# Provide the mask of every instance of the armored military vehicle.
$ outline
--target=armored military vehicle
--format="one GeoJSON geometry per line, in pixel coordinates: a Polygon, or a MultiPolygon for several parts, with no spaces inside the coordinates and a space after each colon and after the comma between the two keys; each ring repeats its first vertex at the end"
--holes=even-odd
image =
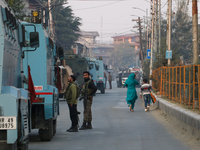
{"type": "Polygon", "coordinates": [[[80,86],[84,84],[83,72],[85,71],[89,71],[87,59],[81,56],[82,55],[74,54],[65,54],[64,59],[65,59],[66,65],[68,65],[72,70],[73,74],[77,77],[77,81],[80,86]]]}
{"type": "MultiPolygon", "coordinates": [[[[28,149],[28,145],[29,137],[28,137],[30,130],[30,123],[31,119],[30,114],[31,106],[29,94],[28,89],[23,89],[23,76],[22,59],[24,58],[20,44],[22,43],[23,36],[21,31],[22,27],[19,21],[15,18],[14,14],[5,1],[1,0],[0,3],[0,43],[1,41],[0,48],[0,149],[5,150],[14,150],[19,149],[24,150],[28,149]]],[[[26,82],[30,82],[30,78],[28,78],[26,82]]],[[[31,77],[30,71],[28,76],[31,77]]],[[[32,41],[28,40],[31,42],[28,44],[32,44],[32,41]]]]}
{"type": "Polygon", "coordinates": [[[97,85],[96,78],[97,77],[96,74],[96,63],[95,62],[96,58],[87,58],[86,56],[86,58],[88,62],[89,71],[91,76],[91,80],[92,78],[95,85],[96,86],[97,85]]]}

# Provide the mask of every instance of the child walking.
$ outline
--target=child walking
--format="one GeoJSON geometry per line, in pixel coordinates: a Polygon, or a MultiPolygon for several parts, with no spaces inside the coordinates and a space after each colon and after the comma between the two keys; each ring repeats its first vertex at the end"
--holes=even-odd
{"type": "Polygon", "coordinates": [[[143,83],[141,87],[140,98],[142,98],[142,95],[145,103],[145,111],[149,111],[150,102],[151,94],[151,85],[147,83],[147,79],[143,79],[143,83]]]}

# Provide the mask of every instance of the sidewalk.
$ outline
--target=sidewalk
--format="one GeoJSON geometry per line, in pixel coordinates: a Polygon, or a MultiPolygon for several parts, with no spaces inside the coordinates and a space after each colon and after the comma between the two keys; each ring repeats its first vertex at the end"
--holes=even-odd
{"type": "Polygon", "coordinates": [[[157,96],[156,97],[157,101],[156,102],[154,105],[155,106],[162,111],[168,115],[173,121],[177,123],[185,129],[189,131],[192,135],[198,138],[200,138],[200,114],[194,112],[187,109],[181,107],[175,104],[170,102],[171,101],[164,100],[164,99],[157,96]]]}

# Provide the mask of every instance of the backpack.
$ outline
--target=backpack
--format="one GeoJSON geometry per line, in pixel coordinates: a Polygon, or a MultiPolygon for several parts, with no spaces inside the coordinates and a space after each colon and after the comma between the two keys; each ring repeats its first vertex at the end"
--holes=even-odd
{"type": "Polygon", "coordinates": [[[75,82],[74,85],[76,85],[76,99],[78,99],[80,95],[81,91],[79,85],[78,86],[75,82]]]}

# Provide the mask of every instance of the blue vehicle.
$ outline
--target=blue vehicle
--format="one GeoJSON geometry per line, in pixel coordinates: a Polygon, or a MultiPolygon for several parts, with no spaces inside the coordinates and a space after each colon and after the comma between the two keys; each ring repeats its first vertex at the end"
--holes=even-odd
{"type": "Polygon", "coordinates": [[[96,58],[86,58],[88,62],[89,69],[90,75],[91,73],[91,78],[92,78],[95,85],[96,86],[97,86],[96,77],[97,77],[96,74],[97,70],[96,72],[96,63],[95,62],[96,58]]]}
{"type": "Polygon", "coordinates": [[[106,85],[105,81],[106,83],[104,76],[104,72],[105,66],[104,66],[102,58],[101,57],[97,59],[95,58],[86,58],[88,62],[89,69],[90,75],[91,73],[91,78],[92,78],[98,90],[100,90],[100,91],[103,95],[105,92],[105,83],[106,85]]]}
{"type": "MultiPolygon", "coordinates": [[[[31,106],[29,94],[28,90],[24,89],[23,84],[23,72],[22,63],[23,55],[22,50],[20,45],[21,41],[19,40],[23,38],[21,32],[20,33],[21,26],[20,22],[17,21],[13,13],[4,0],[0,0],[0,43],[1,41],[0,48],[0,149],[2,150],[19,149],[23,150],[28,149],[28,135],[30,131],[30,124],[31,120],[30,116],[31,106]]],[[[28,76],[31,76],[30,71],[28,76]]],[[[30,81],[28,78],[26,82],[30,81]]]]}
{"type": "MultiPolygon", "coordinates": [[[[28,65],[31,69],[32,78],[36,97],[32,102],[31,115],[31,129],[39,129],[39,136],[42,141],[50,141],[56,132],[57,117],[59,114],[59,103],[58,90],[55,86],[55,72],[54,65],[55,47],[53,41],[49,36],[47,31],[42,24],[30,23],[22,22],[22,33],[25,40],[24,46],[22,50],[24,55],[23,64],[24,75],[27,77],[28,75],[28,65]]],[[[25,81],[24,86],[26,90],[29,85],[25,81]]]]}
{"type": "Polygon", "coordinates": [[[104,66],[103,61],[101,56],[100,58],[95,60],[96,75],[96,84],[98,91],[99,89],[101,93],[104,94],[105,92],[105,86],[106,82],[105,84],[104,71],[104,66]]]}

